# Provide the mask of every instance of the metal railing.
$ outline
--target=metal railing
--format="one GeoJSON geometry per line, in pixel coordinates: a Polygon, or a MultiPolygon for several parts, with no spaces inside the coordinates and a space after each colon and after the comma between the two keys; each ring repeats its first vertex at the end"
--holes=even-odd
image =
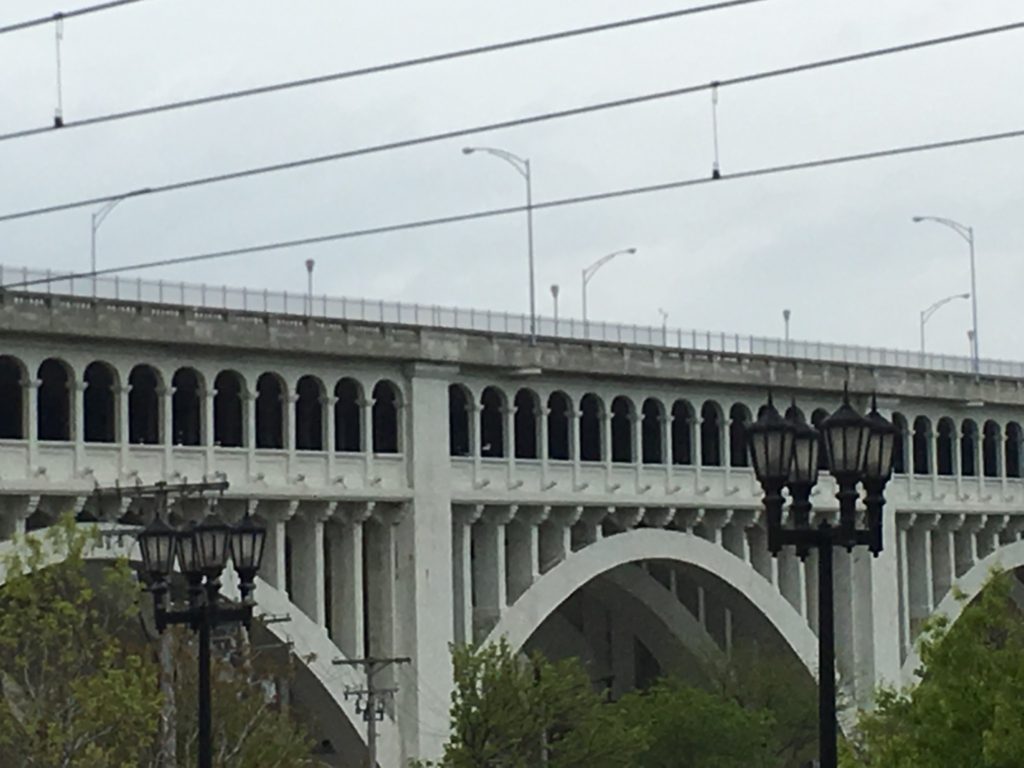
{"type": "MultiPolygon", "coordinates": [[[[0,266],[0,287],[11,285],[11,289],[78,297],[122,300],[222,310],[236,310],[333,319],[398,324],[529,336],[529,315],[478,309],[314,295],[311,302],[308,294],[124,277],[64,278],[60,272],[0,266]],[[48,282],[21,287],[21,283],[44,279],[48,282]]],[[[972,366],[970,357],[885,348],[694,330],[668,329],[658,326],[632,325],[565,318],[537,317],[538,337],[586,340],[675,349],[758,355],[807,360],[898,367],[971,374],[972,366]]],[[[990,359],[979,360],[979,374],[1024,378],[1024,362],[990,359]]]]}

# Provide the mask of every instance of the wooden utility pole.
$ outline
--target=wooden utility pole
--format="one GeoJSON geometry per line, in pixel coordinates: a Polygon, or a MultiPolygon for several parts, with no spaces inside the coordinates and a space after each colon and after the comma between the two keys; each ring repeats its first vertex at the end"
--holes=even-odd
{"type": "Polygon", "coordinates": [[[374,679],[376,674],[391,665],[410,663],[410,657],[369,657],[361,659],[335,659],[333,664],[362,667],[366,680],[364,688],[346,687],[345,698],[356,698],[356,712],[361,713],[367,723],[367,768],[377,768],[376,750],[377,732],[377,722],[383,719],[385,699],[395,696],[398,687],[376,687],[374,679]]]}

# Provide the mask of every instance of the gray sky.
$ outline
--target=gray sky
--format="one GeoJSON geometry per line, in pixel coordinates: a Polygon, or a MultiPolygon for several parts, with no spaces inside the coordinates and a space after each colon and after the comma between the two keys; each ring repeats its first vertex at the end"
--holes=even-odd
{"type": "MultiPolygon", "coordinates": [[[[946,228],[909,222],[914,213],[948,216],[976,227],[981,356],[1024,359],[1016,338],[1024,240],[1023,138],[987,145],[717,185],[536,213],[538,306],[551,312],[550,284],[562,285],[562,315],[580,315],[579,270],[607,252],[634,245],[639,252],[609,264],[590,284],[592,318],[659,325],[658,306],[669,311],[669,325],[781,336],[781,309],[791,307],[793,337],[915,349],[920,309],[943,296],[969,290],[967,246],[946,228]]],[[[762,4],[333,84],[0,144],[0,213],[103,194],[709,80],[1023,19],[1020,2],[769,0],[762,4]]],[[[100,229],[99,263],[106,266],[522,203],[522,179],[497,159],[459,153],[464,142],[499,146],[532,158],[536,201],[709,174],[712,160],[709,95],[704,93],[667,101],[186,191],[126,201],[100,229]]],[[[69,119],[699,4],[699,0],[481,2],[477,0],[379,3],[151,0],[65,23],[64,112],[69,119]]],[[[719,111],[723,172],[753,167],[1024,127],[1024,31],[722,90],[719,111]]],[[[526,311],[525,220],[507,217],[139,274],[156,277],[301,291],[305,284],[304,259],[315,257],[317,293],[526,311]]],[[[48,124],[56,101],[53,29],[49,26],[0,36],[0,132],[48,124]]],[[[90,210],[79,210],[0,225],[0,263],[76,270],[88,268],[90,210]]],[[[944,307],[927,326],[930,350],[967,354],[968,301],[944,307]]],[[[40,0],[2,0],[0,25],[50,13],[58,7],[40,0]]]]}

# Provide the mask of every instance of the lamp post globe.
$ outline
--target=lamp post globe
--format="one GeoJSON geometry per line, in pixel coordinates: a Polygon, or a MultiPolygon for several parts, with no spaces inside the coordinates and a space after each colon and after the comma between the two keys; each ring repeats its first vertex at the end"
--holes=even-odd
{"type": "Polygon", "coordinates": [[[185,530],[178,532],[177,555],[180,569],[190,582],[201,581],[203,575],[198,546],[198,541],[195,534],[196,525],[193,521],[185,530]]]}
{"type": "MultiPolygon", "coordinates": [[[[818,479],[819,467],[820,433],[812,426],[807,423],[801,411],[794,406],[786,413],[793,429],[793,459],[787,484],[791,498],[791,515],[794,529],[807,531],[810,527],[810,514],[812,506],[810,502],[810,494],[818,479]]],[[[796,544],[796,554],[804,561],[809,554],[810,548],[806,541],[796,544]]]]}
{"type": "Polygon", "coordinates": [[[863,469],[870,428],[868,421],[850,404],[848,393],[844,393],[843,402],[837,410],[823,421],[821,425],[830,470],[838,485],[836,497],[839,502],[841,534],[846,548],[851,551],[856,542],[856,516],[857,486],[863,469]]]}
{"type": "Polygon", "coordinates": [[[172,571],[176,553],[177,531],[157,516],[139,535],[138,539],[144,571],[155,581],[164,581],[172,571]]]}
{"type": "Polygon", "coordinates": [[[884,504],[884,488],[892,474],[893,468],[895,442],[899,434],[899,429],[878,412],[876,399],[872,397],[872,410],[865,416],[870,429],[863,470],[863,481],[866,493],[865,502],[869,535],[868,546],[873,555],[877,557],[883,549],[883,524],[882,511],[884,504]]]}
{"type": "Polygon", "coordinates": [[[793,457],[793,427],[778,411],[769,396],[768,402],[759,414],[758,418],[747,430],[749,450],[755,474],[764,489],[764,500],[768,532],[768,548],[774,555],[781,550],[780,535],[783,505],[782,488],[788,479],[793,457]]]}
{"type": "Polygon", "coordinates": [[[266,529],[262,526],[257,524],[250,515],[246,515],[239,523],[232,528],[230,538],[230,545],[231,557],[239,577],[240,589],[244,601],[251,593],[255,576],[261,564],[266,540],[266,529]]]}
{"type": "Polygon", "coordinates": [[[209,578],[216,578],[224,568],[228,561],[231,532],[230,527],[214,514],[209,514],[192,530],[196,545],[197,561],[201,571],[209,578]]]}

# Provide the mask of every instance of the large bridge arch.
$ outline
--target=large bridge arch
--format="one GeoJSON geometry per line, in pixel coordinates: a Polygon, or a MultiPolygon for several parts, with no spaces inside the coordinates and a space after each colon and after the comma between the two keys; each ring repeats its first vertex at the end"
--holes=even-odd
{"type": "Polygon", "coordinates": [[[767,620],[813,676],[817,676],[817,638],[792,605],[752,568],[713,543],[689,533],[650,529],[637,529],[607,537],[572,553],[556,566],[538,578],[530,588],[506,610],[484,642],[492,642],[504,637],[514,649],[522,648],[537,629],[572,594],[593,580],[622,566],[646,560],[664,560],[689,565],[715,577],[741,595],[752,608],[767,620]]]}
{"type": "MultiPolygon", "coordinates": [[[[343,722],[347,727],[346,740],[356,739],[365,749],[365,728],[362,717],[355,711],[354,702],[343,697],[347,686],[360,686],[362,682],[349,665],[334,665],[333,660],[345,656],[327,635],[326,629],[319,626],[289,599],[286,593],[257,578],[255,591],[257,616],[275,617],[275,621],[265,625],[267,631],[283,644],[289,644],[299,663],[300,683],[306,682],[319,712],[332,711],[331,720],[343,722]]],[[[99,541],[89,546],[84,553],[85,559],[92,561],[110,561],[124,558],[134,565],[141,562],[135,537],[122,525],[105,523],[79,525],[100,532],[99,541]]],[[[400,765],[398,728],[391,718],[379,723],[378,761],[383,765],[400,765]]],[[[0,588],[7,582],[8,574],[5,562],[20,543],[16,540],[5,540],[0,543],[0,588]]],[[[42,568],[60,563],[67,554],[53,546],[44,536],[42,568]]],[[[234,571],[226,572],[222,578],[224,583],[223,594],[230,599],[238,596],[234,571]]]]}
{"type": "MultiPolygon", "coordinates": [[[[944,615],[948,618],[951,626],[959,619],[966,607],[981,593],[994,569],[1012,571],[1024,566],[1024,540],[1020,540],[999,547],[990,554],[976,563],[965,573],[954,581],[953,585],[933,611],[933,615],[944,615]]],[[[909,651],[901,669],[901,680],[904,685],[914,684],[915,673],[922,663],[916,641],[909,651]]]]}

